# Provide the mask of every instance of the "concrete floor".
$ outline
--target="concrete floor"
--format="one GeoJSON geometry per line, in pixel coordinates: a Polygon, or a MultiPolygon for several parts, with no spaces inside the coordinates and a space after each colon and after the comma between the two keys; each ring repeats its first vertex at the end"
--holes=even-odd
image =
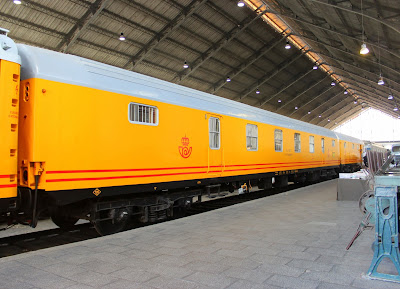
{"type": "MultiPolygon", "coordinates": [[[[345,250],[362,218],[357,202],[336,202],[337,179],[304,188],[202,214],[95,239],[0,259],[0,288],[82,288],[174,288],[297,288],[339,289],[344,288],[400,288],[400,284],[365,279],[363,276],[370,266],[373,254],[371,247],[375,231],[367,231],[359,237],[349,251],[345,250]]],[[[381,264],[382,268],[390,272],[392,264],[381,264]]]]}

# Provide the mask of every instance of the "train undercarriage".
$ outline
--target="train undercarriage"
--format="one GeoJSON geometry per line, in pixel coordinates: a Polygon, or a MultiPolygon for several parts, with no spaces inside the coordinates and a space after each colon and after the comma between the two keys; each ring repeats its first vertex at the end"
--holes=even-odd
{"type": "Polygon", "coordinates": [[[129,222],[133,221],[139,223],[153,223],[184,215],[186,209],[190,207],[194,202],[202,202],[204,196],[216,191],[226,191],[233,192],[238,189],[240,193],[249,192],[252,188],[265,189],[286,187],[290,183],[303,183],[336,178],[340,171],[355,171],[359,165],[355,164],[347,168],[334,167],[321,169],[303,170],[230,177],[159,184],[107,188],[52,192],[37,191],[37,200],[35,208],[35,191],[27,188],[20,188],[17,203],[19,210],[7,214],[8,224],[17,222],[36,227],[38,216],[45,215],[50,216],[54,223],[62,229],[71,229],[81,219],[85,219],[91,222],[99,234],[104,235],[112,234],[123,230],[129,222]]]}

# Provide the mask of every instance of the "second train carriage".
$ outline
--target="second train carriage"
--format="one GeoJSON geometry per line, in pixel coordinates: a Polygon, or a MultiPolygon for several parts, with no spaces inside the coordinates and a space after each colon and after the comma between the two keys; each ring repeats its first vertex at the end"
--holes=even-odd
{"type": "MultiPolygon", "coordinates": [[[[79,218],[89,218],[102,234],[115,230],[115,224],[132,214],[138,214],[142,221],[162,219],[171,214],[173,206],[183,206],[210,187],[224,185],[230,190],[248,181],[260,187],[270,187],[274,176],[275,186],[286,186],[288,181],[302,182],[336,174],[340,170],[353,170],[361,164],[362,142],[352,137],[336,134],[329,130],[219,97],[72,55],[68,55],[25,45],[16,45],[21,59],[21,71],[18,106],[19,110],[18,131],[18,148],[13,155],[2,153],[18,173],[18,193],[15,185],[13,196],[16,201],[15,207],[30,211],[50,210],[56,223],[61,226],[71,225],[79,218]]],[[[15,84],[15,73],[2,74],[2,81],[15,84]]],[[[12,93],[2,93],[2,99],[10,97],[10,105],[14,102],[12,93]]],[[[15,146],[15,134],[4,147],[15,146]]],[[[9,107],[2,108],[5,122],[9,107]]],[[[3,211],[11,210],[3,207],[3,211]]]]}

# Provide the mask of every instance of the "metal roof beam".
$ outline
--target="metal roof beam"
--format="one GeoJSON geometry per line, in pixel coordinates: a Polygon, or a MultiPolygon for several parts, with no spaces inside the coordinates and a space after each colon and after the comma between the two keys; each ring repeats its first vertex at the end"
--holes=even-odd
{"type": "MultiPolygon", "coordinates": [[[[298,120],[301,120],[308,116],[312,116],[311,113],[315,112],[320,108],[330,102],[335,100],[336,101],[338,100],[336,99],[340,94],[341,96],[341,92],[339,92],[325,102],[323,102],[317,106],[310,110],[310,114],[306,114],[299,118],[301,119],[298,120]]],[[[347,98],[347,96],[344,97],[342,96],[339,101],[334,104],[333,107],[334,107],[347,98]]],[[[310,121],[313,119],[315,118],[311,118],[310,121]]],[[[319,112],[318,115],[320,114],[319,112]]]]}
{"type": "MultiPolygon", "coordinates": [[[[286,17],[294,21],[306,24],[307,25],[317,29],[331,32],[337,35],[338,35],[350,38],[358,41],[361,42],[361,40],[356,37],[352,35],[348,35],[348,34],[337,31],[333,28],[326,28],[321,26],[323,25],[318,25],[311,22],[306,21],[292,16],[287,14],[278,13],[275,11],[268,11],[269,13],[273,13],[281,16],[286,17]]],[[[365,43],[371,46],[379,47],[381,50],[393,55],[398,58],[400,58],[400,54],[393,51],[394,50],[389,50],[383,47],[378,45],[377,43],[365,40],[365,43]]],[[[361,34],[361,32],[358,33],[361,34]]]]}
{"type": "MultiPolygon", "coordinates": [[[[314,88],[318,85],[323,81],[329,77],[330,77],[330,74],[326,75],[321,79],[315,83],[308,87],[300,93],[298,94],[290,100],[286,102],[285,103],[285,104],[278,108],[275,112],[278,112],[289,104],[303,95],[314,88]]],[[[274,95],[271,99],[276,96],[274,95]]]]}
{"type": "Polygon", "coordinates": [[[61,51],[65,53],[75,42],[86,28],[99,16],[102,11],[112,0],[97,0],[93,3],[92,3],[86,12],[83,16],[74,26],[69,32],[59,45],[57,46],[56,50],[61,51]]]}
{"type": "Polygon", "coordinates": [[[194,61],[192,66],[190,66],[189,71],[185,71],[179,74],[175,77],[174,82],[179,83],[185,79],[198,69],[202,65],[219,51],[233,39],[237,37],[240,33],[244,31],[256,20],[266,13],[266,10],[254,17],[249,17],[245,19],[243,23],[234,28],[230,31],[221,39],[198,58],[194,61]]]}
{"type": "Polygon", "coordinates": [[[314,121],[315,119],[315,124],[320,126],[322,122],[323,123],[326,122],[328,119],[331,120],[336,118],[334,116],[341,113],[341,111],[342,111],[347,108],[354,109],[357,107],[355,106],[350,106],[351,103],[348,103],[342,102],[338,104],[344,104],[344,106],[337,110],[335,110],[331,113],[327,115],[325,112],[323,117],[322,115],[321,118],[315,118],[311,121],[314,121]]]}
{"type": "MultiPolygon", "coordinates": [[[[230,71],[228,75],[232,79],[238,75],[266,54],[271,51],[274,47],[285,39],[285,38],[280,37],[278,36],[271,41],[253,54],[248,58],[247,57],[246,61],[236,68],[230,71]],[[279,37],[279,41],[276,41],[278,37],[279,37]]],[[[226,84],[226,78],[221,79],[221,80],[214,84],[212,88],[210,88],[210,93],[214,94],[226,84]]]]}
{"type": "MultiPolygon", "coordinates": [[[[311,38],[304,35],[297,34],[293,34],[295,35],[311,41],[324,46],[332,48],[338,51],[349,55],[355,57],[359,59],[357,60],[362,60],[367,62],[372,63],[375,65],[379,65],[391,71],[392,72],[400,75],[400,71],[397,70],[383,64],[382,63],[378,64],[377,62],[364,57],[357,53],[347,51],[331,45],[321,41],[320,40],[311,38]]],[[[314,51],[315,53],[319,53],[323,54],[324,53],[322,52],[314,51]]],[[[326,53],[324,54],[325,56],[326,54],[326,53]]]]}
{"type": "MultiPolygon", "coordinates": [[[[234,98],[234,100],[242,100],[248,96],[251,92],[252,91],[263,84],[271,79],[280,72],[285,69],[291,64],[300,58],[303,54],[304,53],[300,53],[300,54],[296,56],[277,65],[277,67],[281,67],[277,70],[272,70],[270,73],[266,74],[260,79],[244,90],[242,91],[238,97],[234,98]]],[[[259,107],[261,106],[260,104],[259,107]]]]}
{"type": "Polygon", "coordinates": [[[194,13],[205,3],[209,0],[204,0],[200,1],[196,0],[193,0],[184,10],[169,23],[158,33],[134,56],[130,60],[124,67],[125,68],[132,64],[131,70],[134,70],[139,63],[143,61],[153,50],[160,42],[164,40],[168,37],[188,19],[194,13]]]}
{"type": "Polygon", "coordinates": [[[368,18],[384,25],[393,30],[399,34],[400,34],[400,29],[396,28],[398,27],[393,26],[391,22],[379,19],[369,15],[362,11],[357,9],[357,11],[353,4],[351,9],[349,9],[342,7],[331,1],[327,2],[325,2],[318,0],[309,0],[309,1],[328,6],[345,11],[351,13],[363,16],[363,17],[368,18]]]}
{"type": "Polygon", "coordinates": [[[313,70],[314,69],[309,70],[293,77],[288,81],[283,84],[278,90],[275,94],[267,98],[264,98],[264,99],[260,105],[261,106],[265,105],[268,102],[284,91],[286,90],[299,81],[310,73],[314,71],[313,70]]]}
{"type": "Polygon", "coordinates": [[[311,99],[306,103],[301,106],[297,107],[299,108],[293,112],[289,114],[289,117],[294,114],[299,112],[302,108],[306,107],[306,106],[314,101],[332,89],[336,88],[336,86],[330,86],[330,87],[326,89],[320,93],[316,96],[311,99]]]}
{"type": "Polygon", "coordinates": [[[324,127],[328,128],[332,130],[334,126],[335,127],[339,125],[335,123],[342,123],[349,119],[349,117],[351,117],[355,115],[359,115],[362,111],[363,110],[358,107],[354,107],[343,113],[337,118],[335,118],[335,121],[328,122],[324,127]]]}

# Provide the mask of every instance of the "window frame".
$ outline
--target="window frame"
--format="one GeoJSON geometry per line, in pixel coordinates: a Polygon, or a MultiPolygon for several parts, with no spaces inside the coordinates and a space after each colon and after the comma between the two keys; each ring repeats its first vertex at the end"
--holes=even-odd
{"type": "Polygon", "coordinates": [[[294,151],[297,153],[301,153],[301,134],[299,133],[294,133],[294,151]],[[296,139],[296,136],[298,136],[298,139],[296,139]]]}
{"type": "Polygon", "coordinates": [[[247,123],[246,126],[246,147],[248,151],[258,151],[258,125],[247,123]],[[251,132],[253,132],[255,131],[256,135],[249,135],[249,128],[252,127],[256,129],[254,130],[250,129],[251,132]],[[252,142],[251,141],[252,139],[256,139],[256,146],[255,148],[251,146],[252,142]],[[249,138],[250,140],[250,147],[249,144],[249,138]]]}
{"type": "Polygon", "coordinates": [[[321,138],[321,147],[322,153],[325,153],[325,138],[321,138]]]}
{"type": "MultiPolygon", "coordinates": [[[[128,106],[128,119],[130,123],[144,125],[154,126],[158,126],[159,122],[159,111],[158,107],[150,105],[139,103],[134,102],[130,102],[128,106]],[[156,110],[155,111],[155,118],[156,118],[155,122],[151,122],[132,120],[131,117],[134,119],[135,119],[135,109],[132,113],[132,107],[136,107],[135,106],[143,107],[156,110]]],[[[144,116],[142,114],[142,118],[146,118],[146,112],[144,116]]],[[[151,115],[151,112],[149,112],[149,115],[151,115]]]]}
{"type": "Polygon", "coordinates": [[[310,153],[314,153],[315,151],[315,137],[312,135],[310,135],[309,138],[309,151],[310,153]],[[312,139],[312,143],[311,141],[312,139]]]}
{"type": "Polygon", "coordinates": [[[275,152],[283,152],[283,131],[279,129],[275,129],[274,132],[274,144],[275,152]],[[277,140],[279,141],[280,145],[281,146],[280,150],[277,150],[277,140]],[[281,139],[277,139],[277,132],[279,132],[280,138],[281,139]]]}
{"type": "Polygon", "coordinates": [[[221,133],[220,118],[211,116],[210,115],[208,123],[209,129],[209,148],[213,150],[219,150],[221,146],[221,137],[220,135],[221,133]],[[212,146],[211,140],[215,138],[211,138],[211,135],[216,135],[214,134],[218,135],[218,147],[212,147],[211,144],[212,146]],[[218,126],[217,125],[218,130],[214,131],[211,131],[211,120],[217,120],[218,126]]]}
{"type": "Polygon", "coordinates": [[[332,147],[335,147],[336,143],[334,139],[332,141],[332,147]]]}

